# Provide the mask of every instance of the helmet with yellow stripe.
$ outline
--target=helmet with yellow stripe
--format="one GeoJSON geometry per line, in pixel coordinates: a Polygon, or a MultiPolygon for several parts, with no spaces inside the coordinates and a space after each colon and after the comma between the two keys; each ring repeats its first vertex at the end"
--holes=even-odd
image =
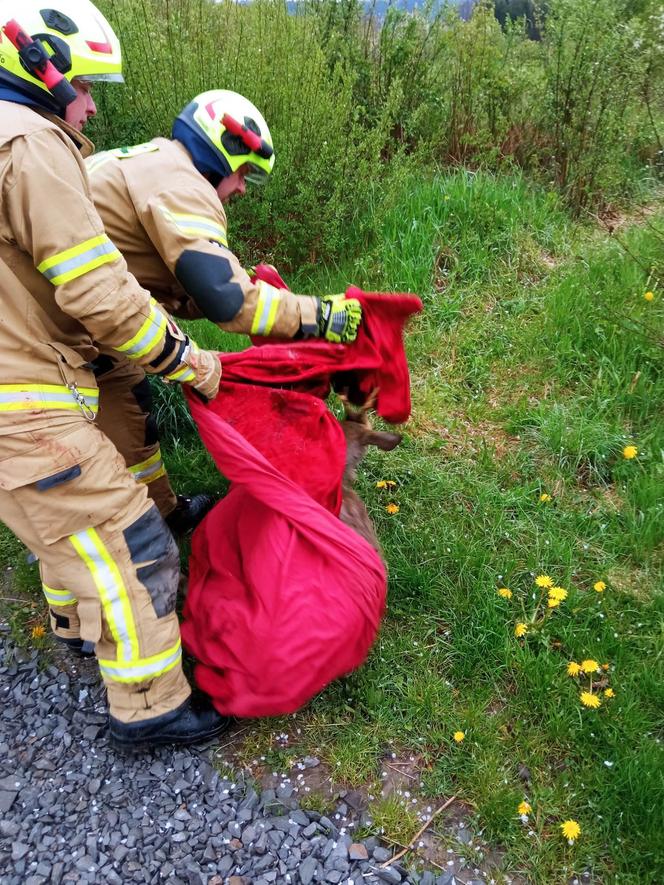
{"type": "Polygon", "coordinates": [[[67,103],[75,97],[64,82],[65,89],[55,88],[63,82],[78,78],[89,81],[101,80],[123,82],[120,44],[112,28],[100,11],[88,0],[53,0],[54,6],[49,9],[48,0],[0,0],[0,96],[17,95],[17,99],[60,114],[67,103]]]}
{"type": "Polygon", "coordinates": [[[216,188],[221,179],[232,174],[247,163],[250,171],[245,177],[248,181],[261,182],[271,173],[275,159],[271,134],[265,120],[253,103],[238,93],[227,90],[212,90],[196,96],[184,109],[176,119],[173,128],[173,138],[181,142],[188,150],[198,171],[207,176],[216,188]]]}

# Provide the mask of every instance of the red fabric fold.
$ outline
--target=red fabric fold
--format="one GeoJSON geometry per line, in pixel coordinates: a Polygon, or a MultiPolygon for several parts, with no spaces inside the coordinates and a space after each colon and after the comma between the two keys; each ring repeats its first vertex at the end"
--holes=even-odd
{"type": "MultiPolygon", "coordinates": [[[[337,389],[348,386],[351,401],[361,404],[374,389],[378,389],[376,413],[391,423],[404,423],[410,415],[410,387],[408,366],[403,343],[403,329],[409,318],[422,310],[422,301],[415,295],[368,293],[350,285],[346,291],[346,297],[359,299],[363,309],[363,319],[356,342],[343,345],[317,340],[276,342],[269,338],[252,338],[261,347],[236,354],[224,355],[222,359],[225,381],[244,380],[275,386],[291,385],[323,397],[329,393],[330,385],[337,389]]],[[[255,277],[280,288],[288,288],[274,267],[260,264],[255,270],[255,277]]]]}

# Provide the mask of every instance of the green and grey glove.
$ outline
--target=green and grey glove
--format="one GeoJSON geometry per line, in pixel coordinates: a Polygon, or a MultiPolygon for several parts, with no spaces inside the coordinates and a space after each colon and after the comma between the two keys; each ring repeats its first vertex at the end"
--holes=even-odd
{"type": "Polygon", "coordinates": [[[347,299],[344,294],[323,296],[319,300],[317,315],[318,335],[328,341],[336,343],[346,343],[354,341],[357,337],[358,329],[362,319],[362,308],[360,302],[356,299],[347,299]]]}

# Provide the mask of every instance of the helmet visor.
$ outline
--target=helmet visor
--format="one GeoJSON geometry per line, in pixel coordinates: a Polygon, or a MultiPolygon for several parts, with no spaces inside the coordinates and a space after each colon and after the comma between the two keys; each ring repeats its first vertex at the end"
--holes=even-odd
{"type": "Polygon", "coordinates": [[[245,175],[245,180],[257,185],[262,185],[266,183],[268,177],[268,173],[260,167],[252,163],[248,163],[249,170],[245,175]]]}
{"type": "Polygon", "coordinates": [[[122,73],[101,73],[99,74],[88,74],[82,75],[79,79],[92,82],[102,82],[125,83],[122,73]]]}

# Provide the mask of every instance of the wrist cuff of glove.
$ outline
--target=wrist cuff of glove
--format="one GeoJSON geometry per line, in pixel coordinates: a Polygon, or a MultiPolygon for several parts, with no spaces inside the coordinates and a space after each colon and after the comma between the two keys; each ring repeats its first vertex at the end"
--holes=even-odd
{"type": "Polygon", "coordinates": [[[320,326],[322,303],[320,298],[310,297],[306,299],[311,304],[301,305],[301,322],[300,329],[304,337],[314,336],[316,337],[320,336],[320,326]]]}

